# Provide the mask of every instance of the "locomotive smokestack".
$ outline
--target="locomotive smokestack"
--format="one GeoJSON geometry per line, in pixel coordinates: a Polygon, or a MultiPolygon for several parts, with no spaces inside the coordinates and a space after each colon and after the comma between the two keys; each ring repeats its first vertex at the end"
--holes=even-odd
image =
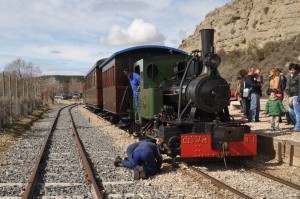
{"type": "Polygon", "coordinates": [[[202,29],[204,30],[200,30],[202,47],[202,55],[203,65],[202,74],[209,74],[212,72],[210,71],[215,71],[219,65],[220,65],[221,61],[220,57],[214,52],[214,29],[202,29]]]}
{"type": "Polygon", "coordinates": [[[203,29],[201,30],[200,31],[201,36],[202,50],[202,58],[204,62],[205,63],[210,54],[213,53],[214,37],[214,29],[203,29]]]}

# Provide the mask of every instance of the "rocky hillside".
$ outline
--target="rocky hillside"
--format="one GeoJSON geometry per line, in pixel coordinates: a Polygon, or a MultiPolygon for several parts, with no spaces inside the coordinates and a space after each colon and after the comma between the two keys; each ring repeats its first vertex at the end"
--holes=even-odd
{"type": "Polygon", "coordinates": [[[262,46],[269,41],[281,41],[286,40],[296,35],[300,32],[300,0],[233,0],[232,2],[212,12],[208,13],[204,21],[196,28],[195,33],[188,38],[184,40],[180,46],[181,49],[188,51],[199,48],[199,40],[200,36],[199,31],[205,28],[212,28],[216,30],[215,41],[217,49],[224,48],[227,50],[242,49],[246,48],[251,41],[256,40],[258,44],[262,46]]]}
{"type": "Polygon", "coordinates": [[[199,24],[193,34],[183,41],[179,48],[188,52],[201,48],[200,37],[200,29],[211,28],[215,29],[215,44],[217,52],[221,55],[222,63],[220,71],[225,73],[229,81],[233,81],[236,77],[236,73],[232,74],[233,70],[237,71],[243,68],[252,67],[261,67],[264,73],[268,76],[269,70],[273,67],[278,67],[287,72],[286,67],[290,62],[300,63],[300,0],[233,0],[226,5],[207,14],[204,21],[199,24]]]}

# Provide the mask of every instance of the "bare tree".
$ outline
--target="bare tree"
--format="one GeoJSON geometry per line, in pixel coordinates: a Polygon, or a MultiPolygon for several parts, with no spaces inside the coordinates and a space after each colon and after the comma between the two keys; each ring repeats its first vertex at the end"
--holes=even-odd
{"type": "MultiPolygon", "coordinates": [[[[19,58],[7,64],[4,69],[4,73],[8,76],[9,76],[13,79],[16,79],[16,83],[12,86],[16,86],[19,84],[27,84],[32,86],[37,90],[41,91],[40,86],[41,88],[41,71],[39,67],[35,66],[32,62],[28,62],[19,58]]],[[[17,96],[21,94],[23,88],[19,87],[17,96]]]]}
{"type": "Polygon", "coordinates": [[[69,90],[71,93],[82,92],[82,85],[81,81],[77,78],[71,78],[71,79],[69,83],[69,90]]]}
{"type": "Polygon", "coordinates": [[[69,94],[69,83],[67,82],[62,82],[63,87],[62,92],[66,94],[69,94]]]}
{"type": "Polygon", "coordinates": [[[43,81],[42,88],[43,93],[47,93],[49,98],[50,98],[53,105],[54,102],[54,98],[55,94],[61,91],[63,87],[63,85],[57,80],[53,77],[48,77],[50,78],[47,78],[43,81]]]}
{"type": "Polygon", "coordinates": [[[16,77],[18,80],[25,79],[27,80],[32,78],[35,77],[41,76],[41,72],[40,68],[36,66],[31,62],[27,62],[25,61],[20,58],[17,59],[9,63],[5,66],[4,71],[5,73],[16,77]]]}

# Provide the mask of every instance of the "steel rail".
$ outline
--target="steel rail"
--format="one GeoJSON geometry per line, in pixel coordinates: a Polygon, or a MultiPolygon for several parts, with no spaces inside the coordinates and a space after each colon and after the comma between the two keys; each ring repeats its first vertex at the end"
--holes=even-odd
{"type": "Polygon", "coordinates": [[[64,107],[63,107],[58,111],[52,124],[48,134],[42,147],[40,151],[40,153],[37,159],[34,164],[34,167],[32,171],[27,185],[24,192],[23,191],[22,199],[29,199],[33,198],[33,196],[37,180],[37,173],[43,160],[43,159],[45,152],[46,147],[50,139],[50,138],[53,134],[55,128],[61,111],[65,108],[72,105],[68,105],[64,107]]]}
{"type": "Polygon", "coordinates": [[[78,146],[80,156],[82,160],[84,168],[85,168],[86,176],[87,181],[91,183],[95,193],[98,199],[102,199],[102,194],[101,194],[98,186],[94,177],[93,172],[91,168],[90,164],[87,157],[87,153],[80,139],[73,117],[71,113],[71,110],[74,106],[70,108],[69,111],[71,118],[73,134],[76,142],[77,148],[78,146]]]}
{"type": "Polygon", "coordinates": [[[189,164],[184,163],[182,163],[190,169],[201,175],[206,178],[210,180],[212,183],[213,184],[218,187],[222,189],[226,189],[239,196],[246,199],[252,199],[252,198],[237,190],[231,187],[207,174],[201,171],[200,170],[188,165],[189,164]]]}
{"type": "Polygon", "coordinates": [[[260,175],[268,178],[278,182],[282,184],[286,185],[293,188],[297,190],[300,190],[300,186],[291,182],[289,182],[287,181],[272,175],[258,170],[254,168],[251,168],[245,165],[242,165],[246,168],[252,172],[253,172],[260,175]]]}
{"type": "Polygon", "coordinates": [[[293,188],[297,190],[300,190],[300,186],[291,182],[284,180],[275,176],[262,171],[257,170],[259,169],[253,168],[252,168],[244,163],[240,161],[231,161],[231,163],[242,166],[246,169],[252,172],[265,177],[278,182],[282,184],[286,185],[293,188]]]}

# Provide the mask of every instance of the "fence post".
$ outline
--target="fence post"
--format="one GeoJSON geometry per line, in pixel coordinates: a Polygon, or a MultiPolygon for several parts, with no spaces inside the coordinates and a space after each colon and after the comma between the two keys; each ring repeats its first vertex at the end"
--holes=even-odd
{"type": "Polygon", "coordinates": [[[5,97],[5,83],[4,72],[2,73],[3,85],[3,94],[2,92],[3,96],[3,100],[5,97]]]}
{"type": "Polygon", "coordinates": [[[6,105],[4,104],[5,102],[5,79],[4,72],[2,72],[3,88],[2,97],[3,103],[2,110],[3,108],[2,112],[1,123],[1,128],[4,124],[5,126],[6,121],[5,123],[6,113],[6,105]]]}
{"type": "Polygon", "coordinates": [[[37,89],[35,85],[34,87],[33,93],[34,95],[34,101],[33,99],[34,105],[34,109],[36,109],[37,105],[37,98],[36,100],[37,96],[37,89]]]}
{"type": "Polygon", "coordinates": [[[16,113],[15,113],[18,119],[20,117],[19,110],[18,95],[18,79],[16,76],[16,86],[15,90],[16,88],[15,95],[15,102],[16,106],[15,104],[16,108],[15,107],[16,111],[15,109],[16,113]]]}
{"type": "MultiPolygon", "coordinates": [[[[31,98],[31,89],[29,90],[28,91],[28,100],[29,104],[28,102],[29,106],[29,112],[30,114],[32,110],[31,109],[32,105],[31,98]]],[[[30,81],[28,79],[28,90],[30,86],[31,87],[30,81]]]]}
{"type": "Polygon", "coordinates": [[[9,96],[9,101],[10,107],[9,105],[10,109],[10,114],[9,121],[11,125],[12,123],[12,119],[13,121],[12,114],[12,85],[10,84],[12,84],[11,80],[11,76],[9,74],[9,86],[8,84],[9,88],[8,86],[9,96]]]}
{"type": "Polygon", "coordinates": [[[26,108],[24,104],[25,100],[25,82],[23,78],[22,81],[22,114],[23,116],[26,115],[26,108]]]}
{"type": "Polygon", "coordinates": [[[29,112],[29,95],[28,88],[29,90],[28,81],[26,81],[26,82],[26,116],[29,112]]]}

